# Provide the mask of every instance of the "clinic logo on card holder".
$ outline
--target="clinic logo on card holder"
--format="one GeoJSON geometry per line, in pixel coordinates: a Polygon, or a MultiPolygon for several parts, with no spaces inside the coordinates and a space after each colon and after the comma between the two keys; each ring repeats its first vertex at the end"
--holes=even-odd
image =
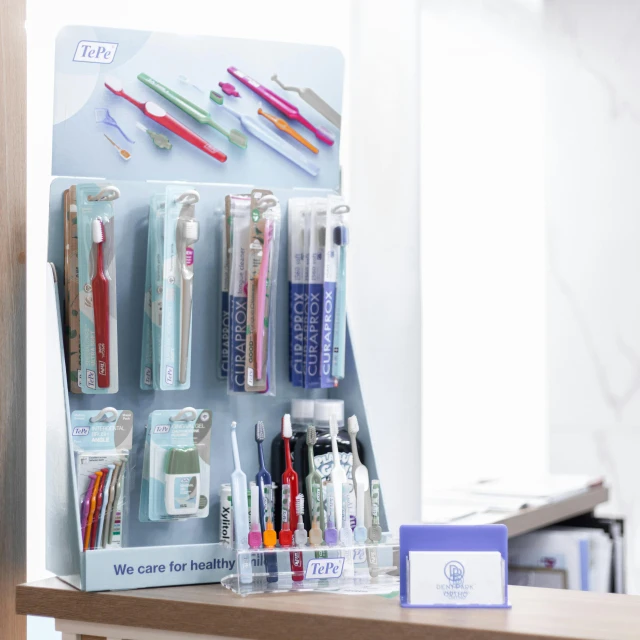
{"type": "Polygon", "coordinates": [[[118,46],[118,43],[112,43],[92,41],[80,41],[77,46],[73,59],[74,61],[79,62],[102,64],[111,64],[115,57],[118,46]]]}
{"type": "Polygon", "coordinates": [[[446,564],[444,570],[445,575],[449,581],[452,586],[457,586],[463,583],[465,572],[464,567],[461,562],[455,561],[451,561],[446,564]]]}

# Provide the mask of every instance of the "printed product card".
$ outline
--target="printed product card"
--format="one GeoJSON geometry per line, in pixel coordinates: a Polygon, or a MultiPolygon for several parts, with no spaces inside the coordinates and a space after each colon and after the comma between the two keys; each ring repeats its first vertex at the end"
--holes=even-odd
{"type": "Polygon", "coordinates": [[[451,606],[492,605],[501,605],[504,601],[504,562],[500,552],[409,551],[409,582],[408,586],[409,604],[414,605],[447,605],[451,606]]]}
{"type": "Polygon", "coordinates": [[[337,48],[203,36],[192,36],[87,26],[68,26],[57,35],[56,44],[52,173],[59,176],[107,176],[112,180],[156,180],[240,184],[264,184],[274,188],[305,187],[339,189],[340,115],[342,108],[344,60],[337,48]],[[330,108],[322,113],[303,99],[314,93],[330,108]],[[307,141],[309,147],[278,131],[281,122],[307,141]]]}

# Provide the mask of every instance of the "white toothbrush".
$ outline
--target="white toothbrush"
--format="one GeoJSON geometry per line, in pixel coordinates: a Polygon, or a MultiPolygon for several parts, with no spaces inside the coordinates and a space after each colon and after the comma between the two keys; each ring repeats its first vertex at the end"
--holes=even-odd
{"type": "Polygon", "coordinates": [[[356,543],[363,544],[366,542],[367,536],[367,527],[365,526],[364,503],[365,498],[364,485],[362,482],[357,482],[356,487],[356,526],[354,532],[354,538],[356,543]]]}
{"type": "Polygon", "coordinates": [[[353,480],[359,507],[360,500],[358,490],[358,484],[363,484],[363,514],[364,520],[362,524],[367,528],[371,526],[371,499],[369,473],[367,467],[360,461],[357,445],[357,441],[356,436],[359,431],[359,424],[355,415],[348,418],[347,429],[350,437],[353,460],[352,475],[353,480]]]}
{"type": "MultiPolygon", "coordinates": [[[[234,420],[231,424],[232,449],[234,461],[234,470],[231,476],[231,483],[234,524],[234,530],[236,538],[236,547],[239,551],[248,549],[248,540],[249,530],[247,484],[246,475],[241,469],[236,431],[237,424],[234,420]]],[[[243,555],[239,570],[241,584],[250,584],[252,580],[252,569],[249,553],[243,555]]]]}
{"type": "Polygon", "coordinates": [[[342,467],[340,461],[340,456],[337,443],[338,427],[337,419],[335,415],[331,415],[329,420],[331,441],[333,456],[333,467],[331,471],[331,480],[334,486],[335,504],[336,515],[335,516],[335,523],[343,522],[341,517],[343,484],[347,482],[347,478],[346,473],[342,467]]]}
{"type": "Polygon", "coordinates": [[[176,254],[181,274],[181,300],[180,333],[179,382],[184,385],[187,380],[187,370],[191,325],[193,290],[194,263],[192,246],[199,240],[199,224],[195,217],[195,205],[199,200],[199,194],[195,191],[187,191],[178,198],[177,202],[183,204],[181,211],[176,224],[176,254]]]}

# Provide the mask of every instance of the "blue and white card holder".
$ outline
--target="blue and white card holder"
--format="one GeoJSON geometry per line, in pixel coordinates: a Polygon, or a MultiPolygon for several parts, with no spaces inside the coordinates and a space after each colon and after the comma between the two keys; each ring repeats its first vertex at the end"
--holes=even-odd
{"type": "Polygon", "coordinates": [[[508,593],[508,534],[506,525],[496,524],[482,525],[405,525],[400,527],[400,601],[402,607],[459,608],[509,608],[508,593]]]}

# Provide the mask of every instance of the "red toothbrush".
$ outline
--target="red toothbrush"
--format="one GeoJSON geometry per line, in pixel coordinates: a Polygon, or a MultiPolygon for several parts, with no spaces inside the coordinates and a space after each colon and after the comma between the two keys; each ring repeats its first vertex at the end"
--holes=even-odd
{"type": "Polygon", "coordinates": [[[92,221],[92,239],[96,247],[96,265],[95,274],[91,282],[93,299],[95,334],[96,361],[98,388],[110,388],[110,360],[109,337],[109,280],[106,275],[104,267],[104,226],[101,218],[97,218],[92,221]]]}
{"type": "Polygon", "coordinates": [[[214,147],[208,142],[189,129],[167,113],[164,109],[152,102],[143,103],[136,100],[124,92],[122,83],[117,78],[109,78],[105,83],[105,87],[114,94],[127,100],[143,112],[146,116],[174,133],[192,145],[221,162],[225,162],[228,158],[224,153],[214,147]]]}
{"type": "MultiPolygon", "coordinates": [[[[292,435],[291,419],[289,414],[284,414],[282,421],[282,429],[281,434],[284,442],[285,454],[285,470],[282,476],[282,486],[288,485],[289,489],[289,499],[290,509],[288,522],[290,527],[286,530],[283,527],[280,533],[280,546],[291,546],[292,542],[293,534],[290,528],[293,524],[297,522],[297,512],[295,500],[293,497],[298,495],[298,476],[292,466],[292,462],[290,448],[290,439],[292,435]]],[[[290,565],[293,574],[291,578],[295,581],[302,581],[304,577],[303,568],[303,559],[302,552],[297,551],[290,554],[290,565]]]]}

